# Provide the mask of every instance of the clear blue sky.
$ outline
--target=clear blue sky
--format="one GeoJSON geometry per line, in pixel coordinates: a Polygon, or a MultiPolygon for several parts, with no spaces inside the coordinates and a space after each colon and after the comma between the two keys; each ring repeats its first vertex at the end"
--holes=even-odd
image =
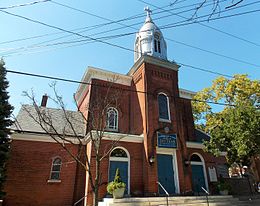
{"type": "MultiPolygon", "coordinates": [[[[260,11],[238,16],[202,22],[214,30],[197,23],[187,24],[188,21],[176,14],[190,19],[194,13],[194,4],[200,1],[188,0],[180,0],[170,6],[176,0],[147,1],[148,3],[171,11],[173,13],[165,12],[153,6],[149,6],[153,11],[152,17],[155,23],[161,28],[166,25],[182,22],[183,26],[175,26],[162,30],[168,46],[168,59],[209,70],[229,75],[246,73],[253,79],[260,79],[260,11]],[[183,45],[184,44],[203,49],[200,50],[183,45]],[[182,42],[181,44],[166,39],[182,42]],[[216,54],[206,52],[201,50],[207,50],[216,54]],[[250,43],[237,38],[246,39],[250,43]],[[230,58],[225,58],[220,54],[230,58]],[[239,38],[229,36],[233,35],[239,38]],[[215,29],[220,30],[218,33],[215,29]]],[[[52,76],[76,80],[80,80],[88,65],[126,74],[133,64],[133,52],[97,42],[87,43],[83,41],[72,44],[71,41],[86,39],[51,28],[0,12],[0,56],[4,56],[7,69],[52,76]],[[5,43],[9,41],[41,35],[45,36],[26,40],[5,43]]],[[[75,32],[94,38],[130,33],[138,30],[142,25],[145,19],[144,7],[149,5],[137,0],[126,1],[120,0],[113,0],[105,1],[97,0],[93,1],[85,0],[54,0],[27,6],[22,6],[3,10],[14,14],[19,15],[70,31],[75,29],[88,27],[93,29],[81,33],[81,29],[75,32]],[[121,26],[117,23],[94,27],[93,26],[130,17],[135,15],[140,15],[140,17],[127,21],[121,21],[121,26]],[[106,20],[56,4],[60,3],[108,19],[106,20]],[[127,27],[133,24],[136,29],[127,27]],[[122,28],[113,31],[107,32],[117,28],[122,28]]],[[[49,84],[53,81],[13,74],[8,74],[8,79],[10,83],[9,91],[11,104],[15,106],[15,114],[19,109],[21,103],[29,103],[28,99],[22,96],[22,91],[29,91],[33,88],[39,102],[44,93],[52,94],[49,84]]],[[[179,84],[181,88],[196,91],[211,85],[211,81],[217,77],[216,75],[196,70],[186,66],[181,66],[179,73],[179,84]]],[[[57,82],[57,88],[69,109],[73,109],[73,94],[79,85],[71,83],[57,82]]],[[[251,11],[260,9],[260,1],[245,0],[237,6],[244,6],[244,7],[213,15],[212,19],[228,15],[251,11]],[[248,6],[243,5],[253,3],[248,6]]],[[[109,39],[104,41],[131,49],[134,47],[135,34],[109,39]]],[[[38,0],[22,0],[18,1],[6,0],[0,0],[0,8],[33,2],[38,0]]],[[[197,17],[208,14],[213,5],[198,10],[197,17]]],[[[231,5],[231,0],[221,0],[221,11],[225,11],[225,7],[231,5]]],[[[198,20],[207,20],[207,18],[198,18],[198,20]]]]}

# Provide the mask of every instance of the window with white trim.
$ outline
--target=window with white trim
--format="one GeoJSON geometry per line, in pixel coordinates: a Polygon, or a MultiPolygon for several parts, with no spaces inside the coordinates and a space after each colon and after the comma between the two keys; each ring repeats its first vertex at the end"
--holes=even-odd
{"type": "Polygon", "coordinates": [[[169,104],[169,98],[163,93],[159,93],[158,98],[159,114],[159,120],[163,120],[170,121],[170,117],[169,104]]]}
{"type": "Polygon", "coordinates": [[[196,154],[192,154],[191,158],[190,156],[190,161],[195,162],[202,162],[201,158],[196,154]]]}
{"type": "Polygon", "coordinates": [[[50,176],[50,180],[60,180],[61,165],[62,163],[61,159],[58,157],[54,159],[53,158],[52,165],[50,176]]]}
{"type": "Polygon", "coordinates": [[[127,158],[128,157],[126,152],[122,149],[121,148],[118,148],[114,149],[111,153],[110,157],[120,157],[127,158]]]}
{"type": "Polygon", "coordinates": [[[106,122],[106,129],[114,131],[117,131],[118,129],[118,112],[115,108],[111,107],[110,108],[109,107],[107,111],[106,122]]]}

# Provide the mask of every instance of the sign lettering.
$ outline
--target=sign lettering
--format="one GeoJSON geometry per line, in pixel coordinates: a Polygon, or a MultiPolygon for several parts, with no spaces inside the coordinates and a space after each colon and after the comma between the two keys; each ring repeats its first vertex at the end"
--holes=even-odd
{"type": "Polygon", "coordinates": [[[158,147],[165,148],[177,148],[177,138],[176,134],[164,134],[158,133],[158,147]]]}

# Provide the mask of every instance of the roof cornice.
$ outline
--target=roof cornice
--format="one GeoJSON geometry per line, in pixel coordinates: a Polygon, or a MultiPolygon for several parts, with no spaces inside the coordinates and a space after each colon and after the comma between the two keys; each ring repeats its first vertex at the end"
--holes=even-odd
{"type": "Polygon", "coordinates": [[[127,75],[132,76],[139,67],[144,63],[148,63],[156,65],[161,67],[170,69],[176,71],[178,71],[180,66],[175,63],[176,62],[171,62],[167,60],[165,60],[151,56],[147,55],[143,55],[138,59],[132,67],[127,74],[127,75]]]}
{"type": "Polygon", "coordinates": [[[132,81],[132,77],[122,74],[102,69],[89,66],[82,78],[81,82],[87,83],[85,84],[80,84],[75,94],[76,100],[80,100],[83,92],[88,85],[91,81],[93,79],[97,79],[112,82],[123,85],[130,86],[132,81]]]}

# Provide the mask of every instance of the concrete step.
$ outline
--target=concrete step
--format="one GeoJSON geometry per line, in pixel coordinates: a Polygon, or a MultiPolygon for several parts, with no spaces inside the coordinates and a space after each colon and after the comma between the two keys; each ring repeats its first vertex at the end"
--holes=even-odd
{"type": "MultiPolygon", "coordinates": [[[[149,206],[162,206],[166,205],[166,197],[147,197],[145,198],[125,198],[119,199],[105,198],[103,202],[99,203],[99,206],[149,206]]],[[[205,196],[189,196],[181,197],[177,196],[175,197],[169,197],[168,200],[168,204],[174,206],[208,206],[205,196]]],[[[210,196],[209,195],[208,200],[210,206],[239,206],[243,203],[240,202],[238,198],[234,198],[231,196],[210,196]]]]}
{"type": "Polygon", "coordinates": [[[249,200],[247,201],[240,201],[242,206],[260,206],[260,200],[249,200]]]}

